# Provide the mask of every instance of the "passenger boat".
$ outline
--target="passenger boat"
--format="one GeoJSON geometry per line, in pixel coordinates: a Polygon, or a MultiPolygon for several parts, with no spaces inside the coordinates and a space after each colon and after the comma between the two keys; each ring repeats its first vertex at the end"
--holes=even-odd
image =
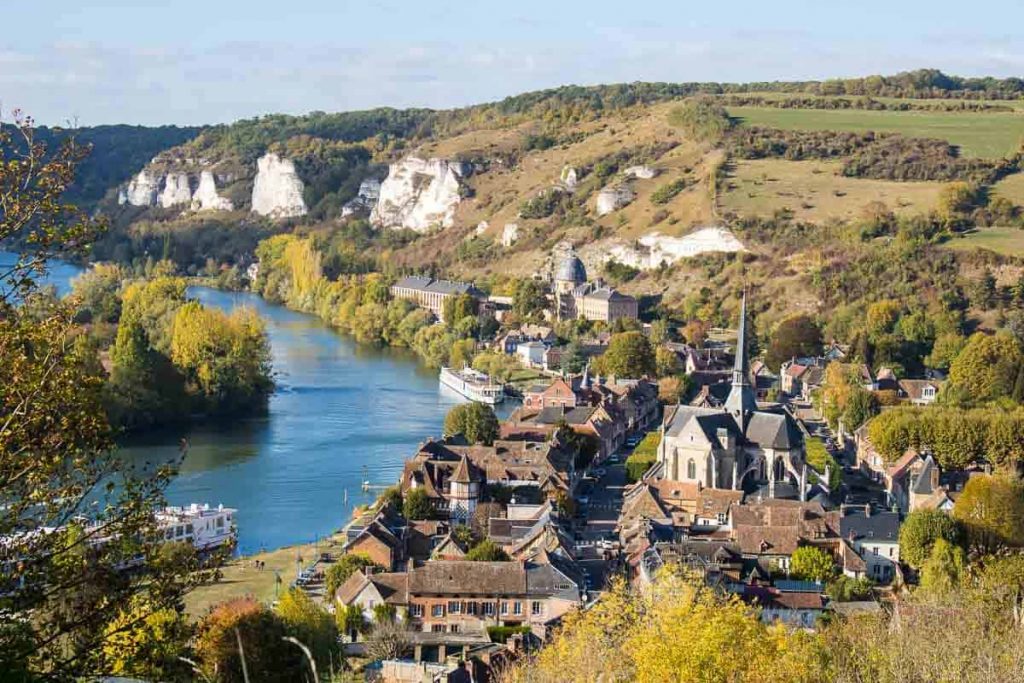
{"type": "Polygon", "coordinates": [[[487,404],[494,405],[503,401],[505,396],[503,385],[494,383],[488,375],[466,367],[459,371],[446,367],[441,367],[439,381],[444,386],[469,399],[487,404]]]}

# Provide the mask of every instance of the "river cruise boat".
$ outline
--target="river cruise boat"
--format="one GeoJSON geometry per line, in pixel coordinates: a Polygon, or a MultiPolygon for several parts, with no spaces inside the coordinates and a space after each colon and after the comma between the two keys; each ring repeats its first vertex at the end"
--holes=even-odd
{"type": "Polygon", "coordinates": [[[166,541],[179,541],[189,543],[199,550],[209,550],[232,543],[236,540],[237,531],[234,521],[237,510],[219,505],[214,508],[207,504],[198,504],[194,503],[186,507],[166,507],[156,512],[156,518],[166,541]]]}
{"type": "Polygon", "coordinates": [[[444,386],[469,399],[491,405],[498,404],[504,400],[505,394],[503,385],[494,383],[488,375],[466,367],[458,371],[443,366],[440,371],[439,382],[444,386]]]}

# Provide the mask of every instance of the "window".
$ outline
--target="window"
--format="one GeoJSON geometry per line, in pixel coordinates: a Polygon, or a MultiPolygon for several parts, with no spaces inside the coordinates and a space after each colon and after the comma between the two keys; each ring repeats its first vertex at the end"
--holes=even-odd
{"type": "Polygon", "coordinates": [[[531,605],[531,611],[532,615],[538,615],[542,614],[543,606],[542,602],[538,601],[533,601],[531,605]]]}
{"type": "Polygon", "coordinates": [[[449,627],[449,632],[452,633],[457,633],[459,632],[459,628],[458,624],[450,624],[449,627]]]}
{"type": "Polygon", "coordinates": [[[495,604],[492,602],[483,602],[483,615],[493,616],[495,613],[495,604]]]}
{"type": "Polygon", "coordinates": [[[448,614],[460,614],[462,610],[461,609],[461,603],[458,601],[449,601],[447,604],[448,614]]]}
{"type": "Polygon", "coordinates": [[[872,554],[876,556],[880,555],[879,554],[879,549],[876,545],[875,547],[872,547],[872,554]]]}
{"type": "Polygon", "coordinates": [[[717,515],[717,519],[718,523],[722,525],[726,524],[727,520],[727,515],[724,513],[718,513],[717,515]]]}
{"type": "Polygon", "coordinates": [[[478,604],[475,602],[466,602],[466,613],[470,615],[478,615],[478,604]]]}
{"type": "Polygon", "coordinates": [[[216,525],[219,529],[224,527],[224,518],[222,517],[218,517],[216,521],[216,525]]]}
{"type": "Polygon", "coordinates": [[[522,615],[522,603],[519,601],[515,601],[513,605],[513,611],[514,615],[522,615]]]}
{"type": "Polygon", "coordinates": [[[437,633],[445,631],[445,624],[431,624],[431,632],[437,633]]]}
{"type": "Polygon", "coordinates": [[[696,468],[694,460],[690,459],[687,464],[687,479],[696,479],[696,468]]]}
{"type": "Polygon", "coordinates": [[[890,546],[888,552],[889,558],[893,558],[894,556],[894,548],[890,546]]]}
{"type": "Polygon", "coordinates": [[[416,618],[422,618],[423,614],[423,606],[419,604],[411,604],[409,607],[409,612],[411,617],[416,618]]]}
{"type": "Polygon", "coordinates": [[[500,614],[503,615],[507,615],[508,613],[508,602],[502,601],[500,605],[500,614]]]}
{"type": "Polygon", "coordinates": [[[436,604],[432,606],[431,613],[433,617],[443,617],[445,613],[444,605],[440,604],[436,604]]]}
{"type": "Polygon", "coordinates": [[[194,528],[192,523],[190,523],[186,525],[186,533],[190,535],[194,533],[194,528]]]}

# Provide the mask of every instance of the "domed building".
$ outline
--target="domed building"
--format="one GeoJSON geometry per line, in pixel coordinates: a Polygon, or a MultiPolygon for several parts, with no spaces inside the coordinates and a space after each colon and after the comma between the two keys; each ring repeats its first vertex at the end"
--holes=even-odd
{"type": "Polygon", "coordinates": [[[585,267],[582,261],[574,252],[570,251],[557,267],[553,278],[554,290],[556,294],[566,294],[571,293],[577,286],[587,282],[587,275],[585,267]]]}

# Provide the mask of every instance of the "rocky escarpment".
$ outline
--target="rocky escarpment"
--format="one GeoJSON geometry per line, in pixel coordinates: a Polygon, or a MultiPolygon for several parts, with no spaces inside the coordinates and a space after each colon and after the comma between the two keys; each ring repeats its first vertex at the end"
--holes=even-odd
{"type": "Polygon", "coordinates": [[[197,189],[191,199],[191,208],[195,211],[219,210],[230,211],[234,208],[232,200],[218,195],[214,174],[210,171],[202,171],[197,189]]]}
{"type": "Polygon", "coordinates": [[[253,188],[251,209],[257,214],[274,218],[287,218],[301,216],[308,212],[303,196],[304,185],[298,175],[293,162],[274,153],[267,153],[257,161],[257,173],[253,188]]]}
{"type": "Polygon", "coordinates": [[[463,179],[472,171],[471,165],[439,159],[423,159],[415,157],[408,157],[390,166],[387,178],[381,183],[378,200],[371,214],[371,222],[382,228],[404,228],[424,232],[436,226],[447,228],[453,224],[455,212],[460,200],[463,179]]]}
{"type": "Polygon", "coordinates": [[[381,186],[381,182],[375,178],[366,178],[360,184],[356,197],[346,203],[342,208],[341,216],[344,218],[358,213],[363,214],[372,211],[376,205],[380,195],[381,186]]]}
{"type": "Polygon", "coordinates": [[[210,171],[201,171],[197,177],[193,172],[182,170],[159,170],[155,167],[142,170],[132,179],[126,188],[121,188],[118,194],[118,203],[139,207],[160,207],[164,208],[183,207],[196,211],[215,210],[231,210],[233,206],[231,201],[218,195],[215,175],[210,171]]]}
{"type": "Polygon", "coordinates": [[[657,268],[663,263],[670,265],[680,259],[693,257],[703,253],[744,251],[745,247],[732,232],[723,227],[714,226],[702,228],[681,237],[666,236],[656,232],[646,234],[638,239],[635,243],[627,244],[617,241],[599,248],[595,247],[587,255],[600,262],[611,260],[643,270],[657,268]]]}
{"type": "Polygon", "coordinates": [[[604,216],[631,203],[635,197],[634,191],[625,185],[602,189],[598,194],[596,200],[596,211],[598,216],[604,216]]]}

